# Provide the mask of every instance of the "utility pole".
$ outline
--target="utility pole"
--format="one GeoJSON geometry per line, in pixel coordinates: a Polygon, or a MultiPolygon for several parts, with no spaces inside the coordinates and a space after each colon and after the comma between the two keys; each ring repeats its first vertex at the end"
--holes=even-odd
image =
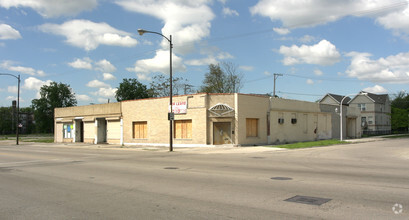
{"type": "Polygon", "coordinates": [[[191,88],[194,86],[189,84],[184,84],[184,92],[185,96],[186,94],[191,92],[191,88]]]}
{"type": "Polygon", "coordinates": [[[283,74],[274,73],[274,84],[273,93],[273,97],[276,97],[276,92],[275,94],[276,88],[276,80],[279,76],[283,76],[283,74]]]}

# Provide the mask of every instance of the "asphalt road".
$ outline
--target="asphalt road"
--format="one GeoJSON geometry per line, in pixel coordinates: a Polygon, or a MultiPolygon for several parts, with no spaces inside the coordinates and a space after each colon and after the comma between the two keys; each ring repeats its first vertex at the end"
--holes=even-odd
{"type": "Polygon", "coordinates": [[[276,150],[268,148],[182,148],[168,153],[166,149],[146,148],[110,148],[103,146],[23,143],[19,146],[15,146],[12,141],[0,141],[0,219],[259,219],[409,219],[409,139],[397,139],[373,142],[296,150],[276,150]],[[296,202],[284,201],[295,196],[315,197],[301,199],[296,202]],[[321,201],[326,203],[319,205],[313,203],[321,201]]]}

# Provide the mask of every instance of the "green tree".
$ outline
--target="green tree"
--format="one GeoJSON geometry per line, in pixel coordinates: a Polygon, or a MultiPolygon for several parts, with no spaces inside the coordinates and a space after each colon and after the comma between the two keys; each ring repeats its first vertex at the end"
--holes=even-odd
{"type": "Polygon", "coordinates": [[[243,85],[242,84],[243,75],[237,71],[237,66],[231,63],[227,62],[223,62],[220,64],[209,64],[209,72],[206,73],[203,82],[203,84],[200,89],[200,92],[213,93],[234,93],[239,92],[243,85]]]}
{"type": "Polygon", "coordinates": [[[141,83],[136,79],[132,78],[128,79],[125,78],[119,85],[117,89],[115,97],[116,97],[117,101],[140,99],[152,97],[152,93],[147,89],[146,85],[145,85],[141,83]]]}
{"type": "MultiPolygon", "coordinates": [[[[169,78],[164,76],[165,75],[157,75],[155,76],[154,76],[151,83],[150,84],[150,90],[153,97],[162,97],[169,96],[170,94],[170,87],[169,78]]],[[[177,95],[182,94],[182,93],[187,94],[192,92],[192,85],[188,84],[188,81],[184,79],[181,77],[173,77],[172,80],[172,91],[173,95],[177,95]]]]}
{"type": "Polygon", "coordinates": [[[402,91],[395,95],[395,97],[391,103],[391,124],[392,130],[397,131],[408,131],[409,115],[409,94],[404,92],[405,91],[402,91]]]}
{"type": "Polygon", "coordinates": [[[0,107],[0,134],[11,134],[14,130],[16,125],[14,124],[12,119],[13,117],[13,112],[11,107],[0,107]]]}
{"type": "Polygon", "coordinates": [[[397,131],[407,131],[408,127],[409,119],[408,120],[409,115],[409,111],[405,109],[403,109],[392,107],[391,112],[391,124],[392,130],[397,131]]]}
{"type": "Polygon", "coordinates": [[[32,107],[34,111],[35,122],[36,126],[36,131],[40,133],[49,133],[54,131],[54,109],[60,107],[67,107],[74,106],[78,103],[75,98],[75,95],[69,85],[61,83],[51,82],[50,85],[45,85],[40,88],[40,97],[42,98],[32,100],[32,107]]]}
{"type": "Polygon", "coordinates": [[[393,107],[401,109],[408,109],[409,107],[409,94],[408,94],[403,91],[401,91],[397,94],[396,94],[394,99],[392,100],[391,105],[393,107]]]}

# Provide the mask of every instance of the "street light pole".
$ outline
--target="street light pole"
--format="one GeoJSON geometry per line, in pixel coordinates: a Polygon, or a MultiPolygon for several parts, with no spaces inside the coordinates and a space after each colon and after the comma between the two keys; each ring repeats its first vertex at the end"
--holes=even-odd
{"type": "Polygon", "coordinates": [[[18,81],[18,89],[17,106],[17,112],[16,129],[16,145],[19,145],[19,108],[20,92],[20,75],[16,76],[12,74],[4,73],[0,73],[0,75],[6,75],[11,76],[17,79],[18,81]]]}
{"type": "Polygon", "coordinates": [[[170,103],[169,101],[170,109],[170,113],[168,113],[169,125],[169,132],[170,130],[169,137],[169,151],[172,152],[173,150],[173,123],[172,123],[174,119],[173,108],[172,104],[173,104],[172,100],[173,92],[172,85],[173,81],[172,72],[172,50],[173,46],[172,41],[172,36],[171,34],[169,38],[158,32],[149,31],[142,29],[138,29],[138,33],[142,36],[145,33],[150,33],[159,35],[166,39],[169,43],[170,57],[170,77],[169,81],[170,85],[170,103]]]}

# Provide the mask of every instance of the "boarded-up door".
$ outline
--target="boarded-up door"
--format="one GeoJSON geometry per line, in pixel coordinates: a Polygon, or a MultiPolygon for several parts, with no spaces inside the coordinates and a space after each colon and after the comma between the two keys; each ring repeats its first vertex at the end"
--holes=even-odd
{"type": "Polygon", "coordinates": [[[216,145],[228,144],[232,144],[231,133],[231,123],[229,122],[216,122],[212,124],[214,125],[213,129],[213,144],[216,145]]]}
{"type": "Polygon", "coordinates": [[[356,118],[347,118],[347,124],[346,128],[347,132],[347,138],[356,138],[356,118]]]}

